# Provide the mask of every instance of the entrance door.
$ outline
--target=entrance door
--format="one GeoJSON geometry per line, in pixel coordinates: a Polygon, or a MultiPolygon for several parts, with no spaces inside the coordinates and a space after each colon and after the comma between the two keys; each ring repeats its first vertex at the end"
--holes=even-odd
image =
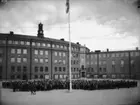
{"type": "Polygon", "coordinates": [[[23,75],[23,80],[27,80],[27,75],[23,75]]]}
{"type": "Polygon", "coordinates": [[[86,77],[85,74],[85,72],[82,72],[82,77],[86,77]]]}

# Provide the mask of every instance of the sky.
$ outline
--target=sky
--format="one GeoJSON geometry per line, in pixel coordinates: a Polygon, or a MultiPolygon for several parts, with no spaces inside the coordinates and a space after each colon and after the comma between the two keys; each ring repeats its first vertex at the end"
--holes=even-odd
{"type": "MultiPolygon", "coordinates": [[[[70,0],[70,29],[71,41],[75,43],[78,42],[82,45],[87,46],[91,51],[98,50],[104,51],[108,48],[111,50],[124,50],[135,49],[136,47],[140,47],[140,10],[137,8],[138,4],[138,0],[70,0]]],[[[7,3],[0,3],[0,33],[8,33],[13,30],[17,34],[21,34],[37,36],[38,25],[40,22],[43,23],[44,32],[44,36],[51,38],[59,39],[63,38],[68,41],[69,40],[68,25],[68,14],[66,14],[66,0],[7,0],[7,3]]]]}

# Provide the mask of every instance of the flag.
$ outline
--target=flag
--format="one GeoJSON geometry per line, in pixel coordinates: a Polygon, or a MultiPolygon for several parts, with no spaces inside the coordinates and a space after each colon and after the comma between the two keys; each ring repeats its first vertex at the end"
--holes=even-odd
{"type": "Polygon", "coordinates": [[[66,0],[66,13],[70,12],[69,11],[69,0],[66,0]]]}

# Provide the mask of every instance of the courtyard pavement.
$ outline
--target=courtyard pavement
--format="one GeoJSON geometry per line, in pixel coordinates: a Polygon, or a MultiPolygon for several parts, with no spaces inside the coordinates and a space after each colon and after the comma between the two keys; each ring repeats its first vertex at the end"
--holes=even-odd
{"type": "Polygon", "coordinates": [[[83,90],[71,90],[73,91],[69,93],[68,90],[60,90],[44,91],[40,91],[35,95],[31,95],[30,92],[12,92],[12,89],[1,89],[1,99],[2,105],[139,105],[138,102],[139,100],[140,102],[140,80],[139,83],[138,87],[134,88],[113,89],[107,90],[95,90],[91,91],[83,90]]]}

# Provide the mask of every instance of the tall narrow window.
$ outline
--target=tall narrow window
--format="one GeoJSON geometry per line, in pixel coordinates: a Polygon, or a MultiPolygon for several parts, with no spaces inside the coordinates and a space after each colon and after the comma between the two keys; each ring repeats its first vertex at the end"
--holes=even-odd
{"type": "Polygon", "coordinates": [[[23,54],[27,54],[27,49],[23,49],[23,54]]]}
{"type": "Polygon", "coordinates": [[[11,54],[15,54],[15,49],[11,49],[11,54]]]}
{"type": "Polygon", "coordinates": [[[48,72],[48,67],[45,67],[45,72],[48,72]]]}
{"type": "Polygon", "coordinates": [[[35,67],[35,72],[38,72],[38,67],[35,67]]]}
{"type": "Polygon", "coordinates": [[[17,66],[17,72],[21,72],[21,66],[17,66]]]}
{"type": "Polygon", "coordinates": [[[21,54],[21,49],[17,49],[17,54],[21,54]]]}
{"type": "Polygon", "coordinates": [[[40,67],[40,72],[43,72],[43,67],[40,67]]]}

